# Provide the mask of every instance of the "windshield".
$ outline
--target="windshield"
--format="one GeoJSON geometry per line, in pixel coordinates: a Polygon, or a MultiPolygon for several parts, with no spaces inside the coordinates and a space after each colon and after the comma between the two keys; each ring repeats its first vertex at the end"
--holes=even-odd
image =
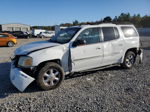
{"type": "Polygon", "coordinates": [[[58,32],[59,33],[55,35],[57,36],[52,37],[50,40],[50,42],[55,42],[59,43],[64,44],[70,41],[73,37],[80,29],[81,28],[68,28],[64,29],[58,32]]]}

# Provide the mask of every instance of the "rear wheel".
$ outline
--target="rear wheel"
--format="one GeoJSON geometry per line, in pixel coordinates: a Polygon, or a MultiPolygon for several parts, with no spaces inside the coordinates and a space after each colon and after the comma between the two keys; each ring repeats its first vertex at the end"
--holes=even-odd
{"type": "Polygon", "coordinates": [[[9,47],[13,47],[15,45],[14,42],[10,41],[7,43],[8,48],[9,47]]]}
{"type": "Polygon", "coordinates": [[[122,65],[124,68],[132,68],[135,63],[136,56],[134,52],[130,51],[128,51],[125,56],[124,61],[122,65]]]}
{"type": "Polygon", "coordinates": [[[48,63],[40,70],[38,75],[37,78],[37,83],[40,88],[44,90],[49,90],[54,89],[60,86],[60,85],[64,79],[64,77],[65,75],[63,70],[61,66],[56,63],[51,62],[49,63],[48,63]]]}
{"type": "Polygon", "coordinates": [[[29,37],[31,36],[27,36],[27,39],[31,38],[29,37]]]}

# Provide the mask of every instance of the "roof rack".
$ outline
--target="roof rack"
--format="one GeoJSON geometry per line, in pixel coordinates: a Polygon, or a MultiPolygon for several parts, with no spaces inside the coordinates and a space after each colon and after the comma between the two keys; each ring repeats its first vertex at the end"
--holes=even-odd
{"type": "Polygon", "coordinates": [[[100,23],[102,24],[98,24],[101,25],[117,25],[113,23],[100,23]]]}
{"type": "Polygon", "coordinates": [[[115,23],[113,24],[120,25],[134,25],[131,23],[125,22],[121,22],[119,23],[115,23]]]}

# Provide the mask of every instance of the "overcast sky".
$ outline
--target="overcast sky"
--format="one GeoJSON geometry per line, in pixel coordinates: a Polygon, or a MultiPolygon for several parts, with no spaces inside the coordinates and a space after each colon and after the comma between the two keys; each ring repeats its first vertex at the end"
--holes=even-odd
{"type": "Polygon", "coordinates": [[[54,25],[62,23],[71,22],[75,20],[77,20],[81,22],[86,21],[93,21],[100,20],[105,17],[110,15],[113,19],[115,15],[116,16],[120,15],[122,13],[128,13],[128,12],[133,15],[134,14],[141,14],[142,16],[146,14],[150,16],[150,0],[0,0],[0,24],[13,23],[20,23],[32,25],[54,25]]]}

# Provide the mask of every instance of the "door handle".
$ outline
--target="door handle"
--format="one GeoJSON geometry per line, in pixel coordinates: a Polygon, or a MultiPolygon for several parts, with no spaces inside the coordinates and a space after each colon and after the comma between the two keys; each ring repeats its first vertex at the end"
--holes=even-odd
{"type": "Polygon", "coordinates": [[[99,50],[102,48],[98,47],[95,49],[99,50]]]}
{"type": "Polygon", "coordinates": [[[123,46],[123,44],[119,44],[119,46],[123,46]]]}

